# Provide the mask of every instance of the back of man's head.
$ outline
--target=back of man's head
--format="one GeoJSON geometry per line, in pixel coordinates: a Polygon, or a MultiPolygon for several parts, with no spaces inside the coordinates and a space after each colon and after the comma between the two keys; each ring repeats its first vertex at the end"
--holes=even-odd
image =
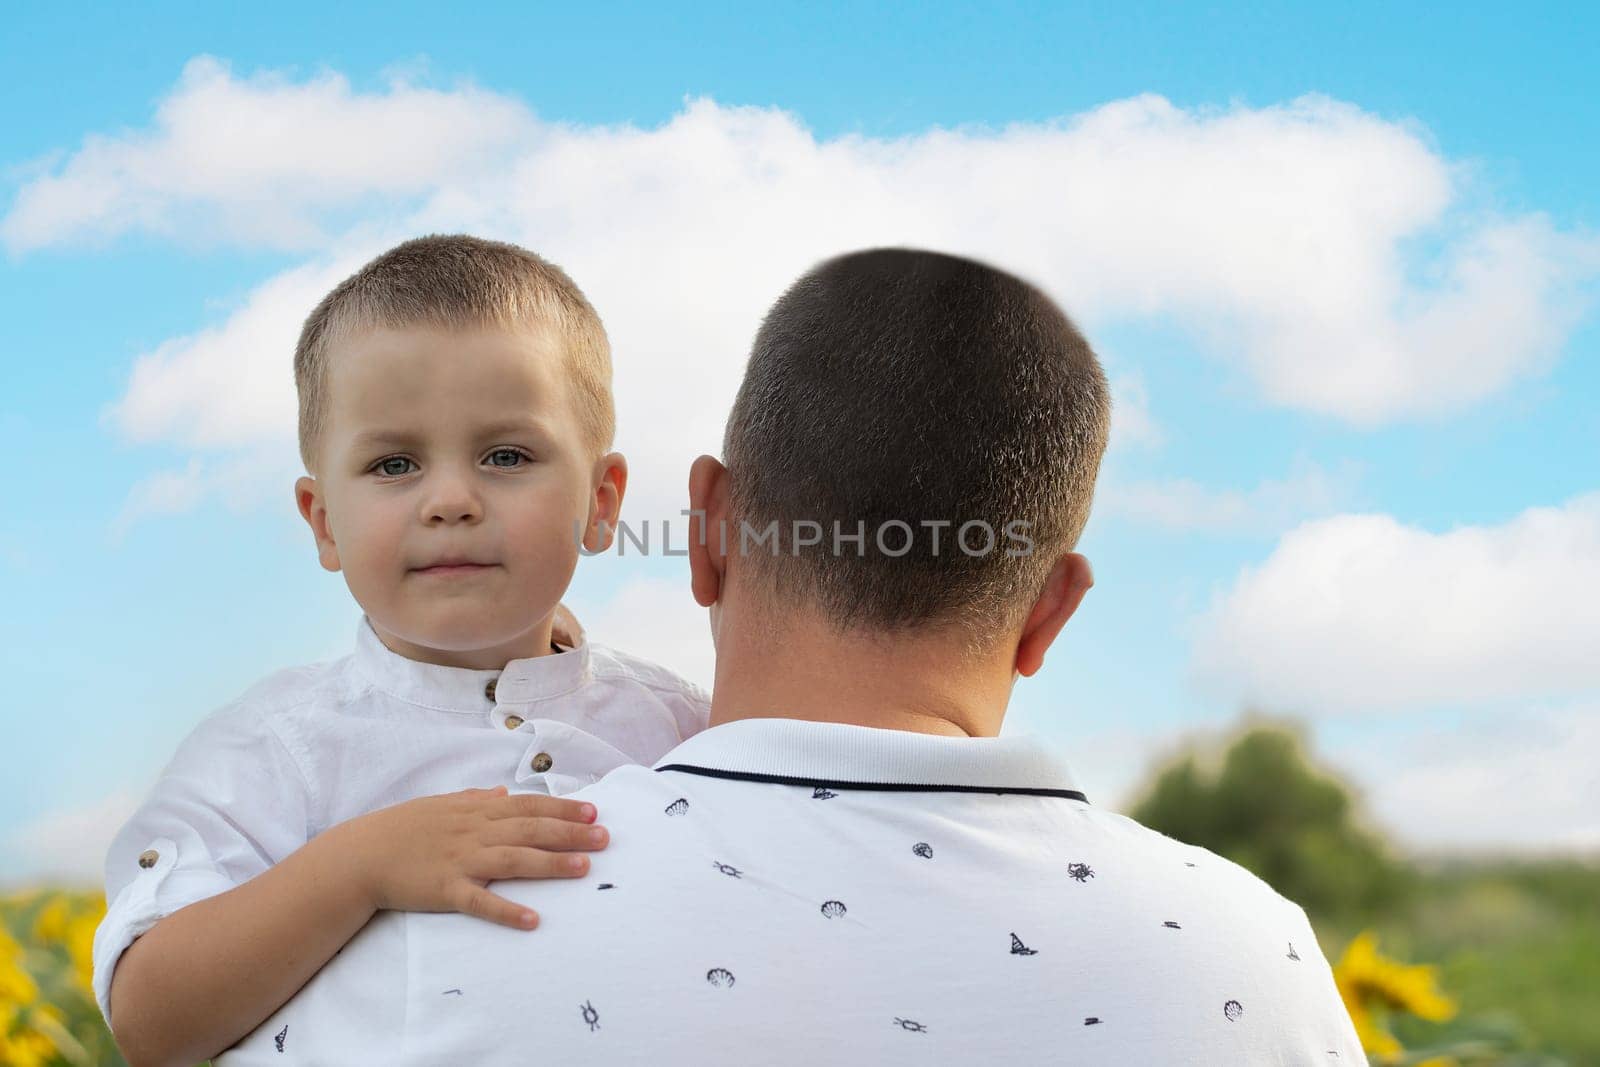
{"type": "Polygon", "coordinates": [[[769,592],[810,600],[839,626],[884,633],[953,623],[981,641],[1021,622],[1057,559],[1075,547],[1088,518],[1094,485],[1109,432],[1111,401],[1104,373],[1086,341],[1060,309],[1035,286],[974,260],[917,250],[881,249],[848,254],[822,263],[794,283],[769,312],[757,337],[725,434],[724,455],[731,482],[731,517],[744,532],[740,566],[769,592]],[[779,541],[760,541],[776,522],[779,541]]]}

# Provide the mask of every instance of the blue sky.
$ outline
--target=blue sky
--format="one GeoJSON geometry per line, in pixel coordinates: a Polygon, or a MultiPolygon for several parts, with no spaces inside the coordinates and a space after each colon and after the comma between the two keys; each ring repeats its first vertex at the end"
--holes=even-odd
{"type": "MultiPolygon", "coordinates": [[[[1020,685],[1008,729],[1050,736],[1097,799],[1121,802],[1150,764],[1190,731],[1223,729],[1248,704],[1302,718],[1319,757],[1356,780],[1381,823],[1410,842],[1457,847],[1600,847],[1600,785],[1587,757],[1600,739],[1600,503],[1600,338],[1594,314],[1600,113],[1582,47],[1596,17],[1576,7],[1533,14],[1467,6],[1438,21],[1420,9],[1091,11],[1048,4],[951,9],[799,5],[750,14],[629,8],[487,11],[471,20],[413,5],[219,14],[213,7],[168,5],[148,12],[14,12],[0,50],[2,431],[21,461],[0,533],[7,677],[0,829],[23,876],[94,871],[92,852],[197,719],[273,668],[344,653],[358,610],[337,577],[320,572],[291,503],[293,432],[284,334],[332,278],[387,241],[435,225],[527,242],[566,264],[599,305],[616,343],[622,447],[635,459],[634,514],[671,514],[686,457],[714,445],[750,328],[785,281],[829,249],[905,239],[984,254],[1041,282],[1085,325],[1118,389],[1117,432],[1085,543],[1098,583],[1041,676],[1020,685]]],[[[570,599],[595,636],[703,673],[707,654],[675,560],[589,560],[570,599]]]]}

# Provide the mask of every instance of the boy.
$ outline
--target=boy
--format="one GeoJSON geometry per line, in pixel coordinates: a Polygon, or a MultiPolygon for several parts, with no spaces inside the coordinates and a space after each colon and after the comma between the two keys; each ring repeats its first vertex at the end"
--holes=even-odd
{"type": "Polygon", "coordinates": [[[648,764],[707,724],[707,695],[664,669],[588,642],[560,604],[582,546],[593,552],[609,546],[626,486],[626,462],[609,448],[613,432],[608,341],[595,311],[563,271],[518,247],[461,236],[413,239],[381,255],[330,292],[307,319],[295,354],[301,456],[310,475],[296,482],[296,498],[326,570],[340,571],[363,612],[353,656],[274,673],[204,721],[184,743],[147,800],[118,835],[107,858],[108,912],[95,943],[95,993],[130,1063],[189,1065],[233,1044],[276,1010],[380,909],[457,910],[529,930],[538,918],[484,888],[497,877],[580,877],[606,838],[591,806],[556,799],[627,763],[648,764]]]}

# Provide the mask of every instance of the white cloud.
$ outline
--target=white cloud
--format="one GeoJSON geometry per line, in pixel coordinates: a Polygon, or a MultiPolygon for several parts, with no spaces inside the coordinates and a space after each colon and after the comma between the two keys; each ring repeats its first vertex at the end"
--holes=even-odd
{"type": "Polygon", "coordinates": [[[1290,714],[1353,713],[1449,706],[1468,707],[1592,696],[1600,685],[1600,492],[1590,492],[1556,507],[1533,507],[1500,526],[1462,526],[1441,534],[1406,525],[1384,515],[1350,514],[1307,522],[1285,535],[1267,561],[1243,571],[1193,626],[1192,678],[1208,695],[1290,714]]]}
{"type": "MultiPolygon", "coordinates": [[[[1415,130],[1316,95],[1276,107],[1189,111],[1147,94],[1047,123],[930,131],[892,140],[849,135],[820,140],[788,112],[695,100],[660,128],[569,126],[538,121],[519,100],[474,87],[435,90],[399,80],[378,91],[356,91],[338,74],[237,76],[212,58],[192,61],[147,128],[95,136],[24,185],[0,227],[13,251],[133,231],[309,250],[308,262],[260,285],[230,317],[145,353],[111,416],[127,437],[209,451],[293,437],[289,354],[302,317],[333,279],[383,243],[424,230],[471,230],[522,242],[565,264],[600,307],[616,344],[621,441],[643,466],[637,484],[671,514],[689,458],[717,446],[723,417],[761,311],[800,270],[834,251],[880,243],[919,244],[988,257],[1040,282],[1091,329],[1118,318],[1171,317],[1251,376],[1267,401],[1364,425],[1461,409],[1550,364],[1581,309],[1580,289],[1597,269],[1596,243],[1559,232],[1537,214],[1498,218],[1467,209],[1459,169],[1415,130]]],[[[1158,442],[1137,376],[1119,376],[1119,442],[1158,442]]]]}
{"type": "Polygon", "coordinates": [[[1096,493],[1096,519],[1120,517],[1173,530],[1245,535],[1274,535],[1301,519],[1338,509],[1348,501],[1361,479],[1362,465],[1348,461],[1331,471],[1301,456],[1296,458],[1289,473],[1281,478],[1266,479],[1250,490],[1211,489],[1189,479],[1179,479],[1122,483],[1114,478],[1106,480],[1096,493]]]}
{"type": "Polygon", "coordinates": [[[292,441],[278,447],[262,446],[214,457],[191,457],[182,470],[160,470],[148,475],[133,486],[107,530],[107,542],[117,546],[137,522],[151,516],[187,513],[201,501],[216,496],[234,513],[251,513],[266,505],[290,506],[292,483],[303,471],[292,441]]]}
{"type": "Polygon", "coordinates": [[[93,886],[102,884],[104,860],[112,839],[136,808],[139,798],[130,791],[119,791],[85,807],[55,811],[14,833],[8,850],[17,860],[12,877],[41,882],[93,886]]]}
{"type": "Polygon", "coordinates": [[[225,323],[170,340],[136,359],[124,395],[104,412],[103,419],[127,440],[144,443],[169,443],[197,450],[230,448],[296,439],[296,414],[293,354],[303,318],[331,287],[360,264],[358,256],[348,254],[335,260],[311,262],[278,275],[255,289],[225,323]]]}
{"type": "Polygon", "coordinates": [[[1590,701],[1565,706],[1496,711],[1464,718],[1449,730],[1417,736],[1362,753],[1360,764],[1369,809],[1409,847],[1434,852],[1478,849],[1600,852],[1600,773],[1594,756],[1600,751],[1600,702],[1590,701]]]}
{"type": "MultiPolygon", "coordinates": [[[[1108,445],[1108,454],[1132,447],[1157,448],[1165,441],[1165,435],[1151,410],[1147,386],[1142,372],[1135,369],[1112,377],[1109,381],[1114,411],[1111,439],[1108,445]]],[[[1101,357],[1104,362],[1107,356],[1102,351],[1101,357]]]]}
{"type": "MultiPolygon", "coordinates": [[[[1447,728],[1435,723],[1359,735],[1334,743],[1312,726],[1300,731],[1307,754],[1318,767],[1338,777],[1352,789],[1360,812],[1406,851],[1433,854],[1481,850],[1527,854],[1573,852],[1600,854],[1600,774],[1593,755],[1600,750],[1600,703],[1592,700],[1559,705],[1506,708],[1450,716],[1447,728]]],[[[1036,731],[1057,745],[1091,800],[1103,807],[1126,811],[1140,799],[1149,782],[1178,756],[1197,755],[1204,773],[1215,773],[1228,746],[1250,725],[1292,726],[1278,719],[1234,718],[1204,722],[1191,716],[1182,732],[1153,725],[1083,723],[1064,732],[1056,706],[1032,716],[1009,713],[1005,732],[1036,731]]]]}
{"type": "Polygon", "coordinates": [[[134,486],[110,529],[110,538],[113,543],[120,541],[135,522],[146,516],[188,512],[205,494],[202,459],[196,457],[190,459],[182,471],[159,471],[144,478],[134,486]]]}
{"type": "Polygon", "coordinates": [[[447,91],[418,87],[399,77],[381,93],[354,93],[345,78],[329,71],[298,83],[272,73],[237,79],[221,61],[203,55],[187,64],[175,89],[160,103],[150,129],[90,135],[65,162],[24,186],[0,229],[0,236],[14,252],[65,242],[101,242],[128,231],[143,231],[205,243],[228,240],[277,248],[315,248],[327,239],[320,222],[324,214],[368,199],[419,197],[523,143],[534,131],[533,119],[520,102],[468,86],[447,91]]]}

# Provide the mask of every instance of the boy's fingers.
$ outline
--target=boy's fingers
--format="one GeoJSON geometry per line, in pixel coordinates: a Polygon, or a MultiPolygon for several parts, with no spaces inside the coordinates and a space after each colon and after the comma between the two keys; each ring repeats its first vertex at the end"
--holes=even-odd
{"type": "Polygon", "coordinates": [[[454,907],[457,911],[495,923],[519,929],[534,929],[538,923],[538,915],[533,911],[499,896],[476,884],[463,882],[455,895],[454,907]]]}
{"type": "Polygon", "coordinates": [[[489,823],[479,840],[488,845],[520,845],[555,850],[588,850],[605,848],[609,840],[608,830],[599,826],[553,818],[519,818],[499,819],[489,823]]]}
{"type": "Polygon", "coordinates": [[[593,821],[596,813],[593,805],[579,801],[536,794],[520,794],[506,797],[492,807],[491,814],[495,818],[516,817],[545,817],[585,823],[593,821]]]}
{"type": "Polygon", "coordinates": [[[465,873],[472,877],[493,881],[502,879],[529,878],[539,879],[580,877],[588,871],[589,863],[587,856],[576,853],[550,852],[535,848],[508,846],[494,846],[482,850],[466,866],[465,873]]]}

